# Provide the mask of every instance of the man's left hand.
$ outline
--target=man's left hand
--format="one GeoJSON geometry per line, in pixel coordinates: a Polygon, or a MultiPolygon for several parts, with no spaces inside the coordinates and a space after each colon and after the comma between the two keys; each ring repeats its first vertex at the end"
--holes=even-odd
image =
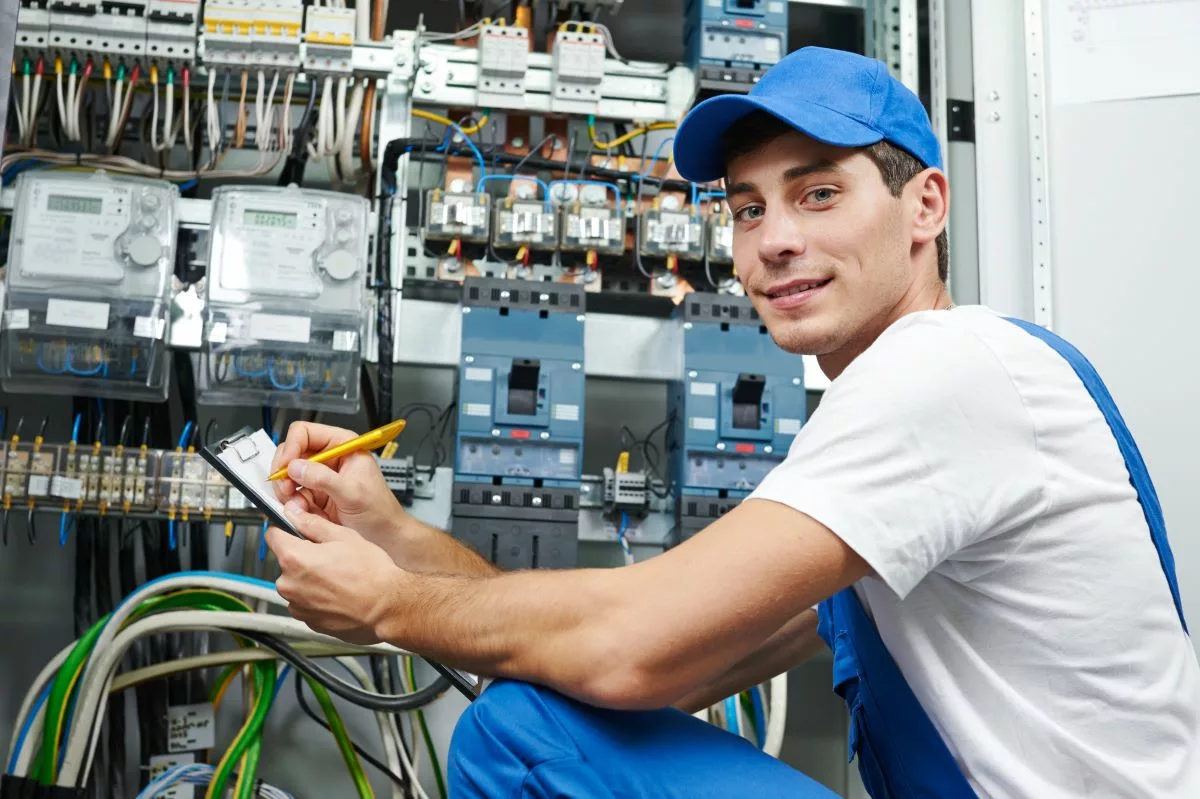
{"type": "Polygon", "coordinates": [[[277,558],[281,571],[276,587],[280,595],[289,602],[289,613],[315,630],[355,644],[377,643],[381,640],[376,632],[379,622],[386,613],[405,573],[395,565],[385,551],[353,530],[301,509],[298,503],[290,502],[285,509],[290,520],[308,540],[302,540],[275,527],[267,530],[267,543],[277,558]]]}

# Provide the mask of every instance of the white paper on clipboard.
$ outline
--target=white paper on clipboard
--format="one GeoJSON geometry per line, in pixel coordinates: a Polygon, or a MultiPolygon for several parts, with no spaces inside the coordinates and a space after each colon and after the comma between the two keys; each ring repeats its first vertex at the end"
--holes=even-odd
{"type": "MultiPolygon", "coordinates": [[[[250,434],[230,441],[216,456],[235,478],[230,480],[232,485],[249,499],[269,508],[277,514],[280,521],[286,520],[284,508],[275,495],[273,485],[268,479],[277,446],[263,430],[259,429],[250,434]]],[[[300,535],[290,524],[285,529],[300,535]]]]}

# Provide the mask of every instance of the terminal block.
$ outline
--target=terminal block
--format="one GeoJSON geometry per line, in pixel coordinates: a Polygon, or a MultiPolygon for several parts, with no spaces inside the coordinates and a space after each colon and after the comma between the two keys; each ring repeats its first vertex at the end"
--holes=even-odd
{"type": "Polygon", "coordinates": [[[464,193],[446,192],[440,189],[431,189],[428,196],[425,235],[428,240],[447,241],[458,239],[466,242],[487,243],[489,235],[490,196],[485,193],[464,193]]]}
{"type": "Polygon", "coordinates": [[[589,250],[609,255],[621,255],[625,249],[625,221],[620,211],[609,205],[594,205],[576,202],[565,207],[563,212],[560,241],[563,250],[576,252],[589,250]]]}
{"type": "Polygon", "coordinates": [[[478,104],[485,106],[525,109],[525,77],[528,66],[530,41],[528,29],[516,26],[486,25],[480,31],[478,48],[479,54],[479,69],[477,86],[478,104]]]}
{"type": "Polygon", "coordinates": [[[197,47],[197,24],[200,14],[200,0],[149,0],[146,31],[146,56],[162,65],[189,65],[195,63],[197,47]]]}
{"type": "Polygon", "coordinates": [[[259,66],[270,69],[297,69],[300,65],[301,33],[304,15],[303,0],[259,0],[255,9],[252,62],[259,66]]]}
{"type": "Polygon", "coordinates": [[[605,511],[609,513],[623,511],[637,514],[644,513],[649,507],[649,476],[644,472],[618,471],[606,466],[603,471],[603,501],[605,511]]]}
{"type": "Polygon", "coordinates": [[[255,18],[254,8],[249,0],[207,0],[204,7],[203,23],[205,32],[204,43],[205,47],[204,60],[206,65],[245,68],[252,64],[251,56],[253,49],[253,33],[255,18]]]}
{"type": "Polygon", "coordinates": [[[552,106],[555,111],[574,113],[594,113],[601,98],[601,85],[604,79],[606,52],[604,38],[598,33],[571,32],[563,31],[556,36],[552,56],[552,106]]]}
{"type": "Polygon", "coordinates": [[[21,0],[17,20],[14,59],[14,63],[21,59],[27,59],[34,61],[39,58],[44,58],[50,42],[50,14],[46,0],[21,0]]]}
{"type": "Polygon", "coordinates": [[[556,213],[542,201],[532,200],[520,200],[509,197],[498,203],[495,212],[494,243],[497,247],[514,247],[527,246],[533,249],[553,249],[556,245],[556,213]]]}
{"type": "Polygon", "coordinates": [[[684,260],[701,260],[704,255],[704,220],[700,216],[679,211],[652,209],[644,212],[642,216],[641,251],[643,255],[660,257],[675,256],[684,260]]]}
{"type": "Polygon", "coordinates": [[[378,464],[389,489],[401,504],[405,506],[411,506],[415,497],[416,481],[416,475],[413,457],[403,458],[377,458],[378,464]]]}
{"type": "Polygon", "coordinates": [[[204,9],[205,46],[205,64],[238,68],[295,69],[300,65],[301,32],[304,12],[302,0],[207,0],[204,9]]]}
{"type": "Polygon", "coordinates": [[[308,9],[305,25],[305,45],[304,67],[306,72],[312,74],[327,74],[350,75],[355,29],[355,9],[314,6],[308,9]]]}
{"type": "Polygon", "coordinates": [[[708,219],[706,249],[707,256],[710,262],[720,264],[733,264],[733,251],[732,247],[733,231],[732,216],[725,207],[713,210],[708,219]]]}

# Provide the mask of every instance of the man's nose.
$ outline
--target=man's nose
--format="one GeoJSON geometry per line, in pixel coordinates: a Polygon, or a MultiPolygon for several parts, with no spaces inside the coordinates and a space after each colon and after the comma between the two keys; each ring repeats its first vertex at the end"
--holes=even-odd
{"type": "Polygon", "coordinates": [[[762,220],[759,225],[758,254],[760,261],[766,266],[786,265],[790,261],[804,253],[806,246],[805,237],[795,216],[783,209],[773,211],[769,209],[764,212],[762,220]]]}

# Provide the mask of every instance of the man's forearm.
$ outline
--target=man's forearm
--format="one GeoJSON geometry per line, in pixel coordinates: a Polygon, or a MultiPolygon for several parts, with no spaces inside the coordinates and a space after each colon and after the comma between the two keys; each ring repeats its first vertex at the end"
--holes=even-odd
{"type": "Polygon", "coordinates": [[[397,535],[384,546],[395,563],[410,571],[472,577],[484,577],[499,574],[500,570],[477,553],[445,532],[405,514],[399,525],[397,535]]]}
{"type": "Polygon", "coordinates": [[[809,609],[779,629],[758,649],[735,663],[721,676],[675,703],[675,707],[690,713],[709,707],[752,686],[760,684],[806,661],[824,647],[824,643],[817,633],[817,613],[809,609]]]}

